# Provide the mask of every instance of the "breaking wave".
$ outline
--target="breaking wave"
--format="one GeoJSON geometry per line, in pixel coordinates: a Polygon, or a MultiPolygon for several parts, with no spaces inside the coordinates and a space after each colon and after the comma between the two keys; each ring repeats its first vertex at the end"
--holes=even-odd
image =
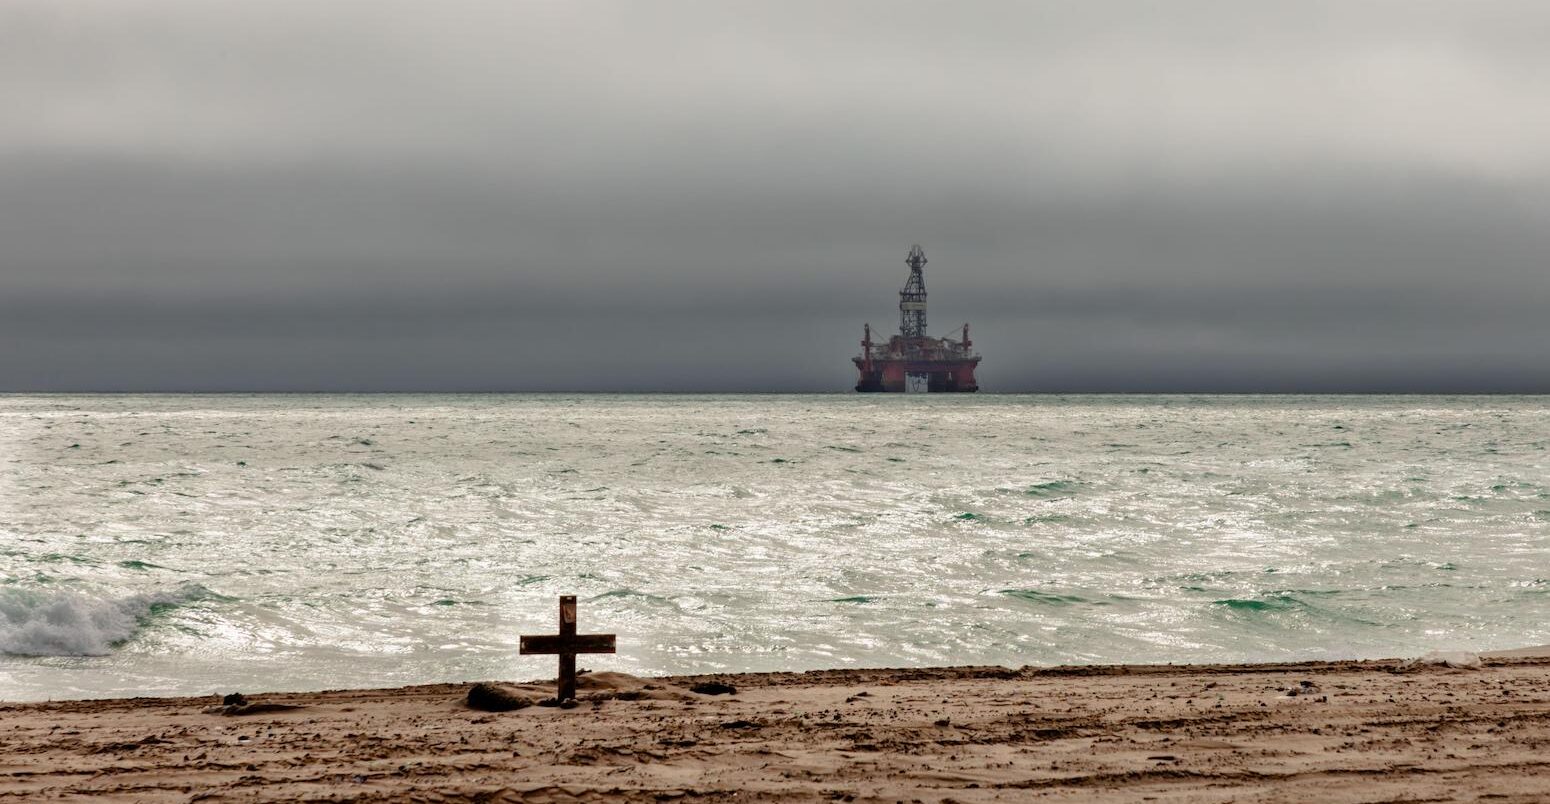
{"type": "Polygon", "coordinates": [[[110,654],[114,648],[128,640],[156,614],[210,594],[202,586],[188,585],[169,593],[138,594],[116,599],[102,599],[71,592],[42,593],[28,590],[0,590],[0,654],[16,656],[98,656],[110,654]]]}

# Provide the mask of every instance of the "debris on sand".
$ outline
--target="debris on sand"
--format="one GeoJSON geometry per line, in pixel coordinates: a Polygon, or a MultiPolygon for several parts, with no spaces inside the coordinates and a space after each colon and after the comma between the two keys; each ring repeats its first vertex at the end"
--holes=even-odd
{"type": "Polygon", "coordinates": [[[1436,666],[1463,669],[1474,669],[1482,667],[1482,659],[1479,654],[1467,651],[1432,651],[1422,656],[1405,661],[1401,666],[1407,669],[1425,666],[1436,666]]]}
{"type": "Polygon", "coordinates": [[[533,701],[520,693],[488,683],[478,683],[469,689],[465,703],[471,708],[482,711],[501,712],[525,708],[532,705],[533,701]]]}
{"type": "Polygon", "coordinates": [[[203,710],[208,714],[217,714],[225,716],[240,716],[289,711],[304,708],[304,705],[261,702],[250,702],[240,691],[223,696],[221,705],[203,710]]]}

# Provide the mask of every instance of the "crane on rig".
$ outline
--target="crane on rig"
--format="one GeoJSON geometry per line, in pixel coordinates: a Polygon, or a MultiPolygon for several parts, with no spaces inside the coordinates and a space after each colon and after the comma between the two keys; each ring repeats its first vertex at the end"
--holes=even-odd
{"type": "Polygon", "coordinates": [[[975,370],[982,357],[973,351],[967,322],[962,326],[960,339],[934,338],[927,334],[927,294],[923,267],[928,263],[922,247],[913,245],[905,262],[912,270],[899,294],[900,332],[883,343],[874,343],[870,324],[865,324],[861,354],[853,359],[859,373],[856,391],[861,392],[903,392],[914,389],[922,389],[928,392],[973,392],[978,390],[975,370]]]}

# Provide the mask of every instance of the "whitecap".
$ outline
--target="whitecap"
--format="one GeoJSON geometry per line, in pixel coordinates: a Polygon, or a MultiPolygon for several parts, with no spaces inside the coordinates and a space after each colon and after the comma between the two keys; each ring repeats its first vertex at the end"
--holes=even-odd
{"type": "Polygon", "coordinates": [[[143,593],[115,599],[96,598],[73,592],[45,592],[13,589],[0,591],[0,654],[16,656],[100,656],[110,654],[114,648],[131,638],[157,611],[194,599],[203,589],[189,585],[174,592],[143,593]]]}

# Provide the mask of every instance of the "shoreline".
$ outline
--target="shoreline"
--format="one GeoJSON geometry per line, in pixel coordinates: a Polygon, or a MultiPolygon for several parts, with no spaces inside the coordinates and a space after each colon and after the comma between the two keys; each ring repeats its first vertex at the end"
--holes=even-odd
{"type": "Polygon", "coordinates": [[[720,801],[854,800],[858,801],[1171,800],[1185,801],[1423,799],[1537,801],[1550,784],[1550,648],[1491,652],[1460,668],[1432,659],[1234,664],[856,669],[642,678],[607,672],[583,674],[576,708],[529,705],[553,695],[552,682],[497,685],[519,708],[498,712],[469,708],[470,683],[249,696],[245,706],[224,706],[216,696],[0,703],[0,801],[99,795],[135,801],[350,799],[720,801]],[[734,695],[694,692],[695,684],[713,681],[737,688],[734,695]]]}
{"type": "MultiPolygon", "coordinates": [[[[1420,657],[1389,657],[1334,659],[1295,659],[1280,661],[1177,663],[1114,663],[1051,665],[1025,665],[1016,668],[1002,665],[954,665],[907,667],[845,667],[787,671],[741,671],[668,675],[630,676],[646,683],[667,683],[729,678],[784,679],[834,673],[883,673],[901,675],[950,671],[972,671],[986,674],[1005,673],[1031,675],[1148,675],[1160,672],[1192,670],[1204,673],[1231,672],[1253,668],[1265,669],[1367,664],[1416,663],[1446,664],[1449,657],[1474,657],[1481,661],[1528,659],[1550,659],[1550,644],[1488,651],[1435,651],[1420,657]]],[[[256,696],[303,696],[360,693],[385,693],[426,688],[467,687],[480,683],[493,683],[534,689],[553,685],[553,680],[497,681],[473,679],[457,681],[435,681],[386,687],[344,687],[320,689],[233,690],[256,696]]],[[[160,702],[206,701],[223,693],[200,694],[97,695],[81,698],[53,698],[38,700],[0,698],[0,713],[12,708],[36,705],[130,701],[160,702]]],[[[599,675],[620,676],[629,674],[611,671],[598,671],[599,675]]],[[[580,674],[594,674],[591,670],[582,668],[580,674]]]]}

